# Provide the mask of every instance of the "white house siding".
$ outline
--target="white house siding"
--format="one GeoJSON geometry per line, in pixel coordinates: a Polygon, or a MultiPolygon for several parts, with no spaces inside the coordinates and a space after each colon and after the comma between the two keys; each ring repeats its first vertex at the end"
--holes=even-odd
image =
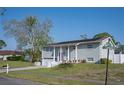
{"type": "Polygon", "coordinates": [[[53,47],[52,49],[48,49],[44,48],[42,51],[42,58],[46,58],[44,59],[50,58],[48,59],[53,58],[53,47]]]}
{"type": "MultiPolygon", "coordinates": [[[[86,60],[87,62],[94,63],[99,62],[101,58],[107,58],[107,49],[103,49],[103,46],[108,42],[108,38],[101,40],[101,42],[93,43],[87,43],[83,44],[85,43],[81,44],[82,43],[77,44],[77,56],[76,55],[75,47],[76,43],[75,46],[73,43],[72,47],[70,44],[69,47],[69,60],[71,60],[71,61],[76,59],[77,58],[77,60],[86,60]],[[94,46],[92,48],[88,48],[87,45],[89,44],[94,46]],[[88,58],[93,58],[93,61],[88,61],[88,58]]],[[[53,59],[54,53],[53,55],[54,51],[54,46],[51,46],[51,49],[43,49],[42,54],[42,66],[45,66],[43,67],[47,66],[49,67],[54,66],[59,64],[64,60],[68,60],[68,46],[67,43],[64,47],[64,45],[60,46],[62,45],[57,45],[55,48],[55,62],[53,59]],[[60,60],[60,47],[62,48],[62,52],[61,56],[62,60],[60,60]]],[[[120,59],[118,57],[120,56],[114,54],[114,49],[112,49],[111,51],[110,49],[109,58],[110,59],[111,59],[113,63],[118,63],[120,62],[119,60],[121,60],[121,64],[122,63],[124,63],[124,54],[123,56],[122,54],[120,59]]]]}
{"type": "Polygon", "coordinates": [[[114,62],[112,63],[119,64],[123,64],[124,62],[124,54],[115,54],[114,57],[114,62]]]}
{"type": "Polygon", "coordinates": [[[45,67],[53,67],[61,63],[57,62],[53,62],[53,59],[42,59],[42,66],[45,67]]]}
{"type": "Polygon", "coordinates": [[[70,60],[75,60],[76,59],[75,56],[75,46],[70,46],[70,60]]]}
{"type": "Polygon", "coordinates": [[[87,48],[87,45],[89,44],[82,44],[78,46],[78,59],[81,60],[86,60],[88,62],[88,58],[93,58],[93,61],[89,61],[91,63],[95,63],[99,61],[99,43],[93,43],[89,45],[93,45],[93,48],[87,48]]]}
{"type": "MultiPolygon", "coordinates": [[[[103,49],[103,46],[108,42],[108,38],[104,39],[101,43],[99,47],[100,47],[100,58],[107,58],[107,49],[103,49]]],[[[111,62],[114,62],[114,49],[110,50],[109,51],[109,59],[113,61],[111,62]]]]}

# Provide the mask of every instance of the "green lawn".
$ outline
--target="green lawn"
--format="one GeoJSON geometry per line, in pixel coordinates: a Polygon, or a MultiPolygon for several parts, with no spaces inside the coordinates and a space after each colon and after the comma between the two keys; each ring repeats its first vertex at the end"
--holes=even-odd
{"type": "Polygon", "coordinates": [[[22,67],[32,66],[33,64],[29,62],[16,61],[0,61],[0,67],[2,67],[2,66],[7,64],[11,67],[9,68],[22,67]]]}
{"type": "MultiPolygon", "coordinates": [[[[86,81],[84,80],[88,79],[89,80],[104,81],[105,71],[105,64],[91,64],[81,63],[79,64],[74,64],[74,66],[70,68],[66,68],[68,69],[53,67],[55,68],[44,68],[33,70],[20,71],[10,72],[8,75],[4,73],[5,74],[1,74],[3,75],[11,77],[26,79],[28,79],[30,80],[39,82],[49,84],[97,84],[97,83],[86,81]]],[[[110,64],[109,67],[109,82],[124,82],[124,64],[110,64]]]]}

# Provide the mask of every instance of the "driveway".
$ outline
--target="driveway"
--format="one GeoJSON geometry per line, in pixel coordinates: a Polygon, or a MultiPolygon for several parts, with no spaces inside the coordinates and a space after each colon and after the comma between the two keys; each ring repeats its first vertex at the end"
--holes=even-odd
{"type": "Polygon", "coordinates": [[[0,76],[0,85],[42,85],[42,83],[33,82],[28,80],[19,79],[13,78],[11,78],[0,76]]]}
{"type": "MultiPolygon", "coordinates": [[[[21,79],[11,78],[0,76],[0,85],[42,85],[42,83],[33,82],[29,80],[25,80],[21,79]]],[[[11,71],[25,70],[36,69],[41,68],[42,67],[32,66],[31,66],[29,67],[16,68],[12,68],[8,70],[11,71]]],[[[0,69],[0,73],[6,72],[6,69],[0,69]]]]}

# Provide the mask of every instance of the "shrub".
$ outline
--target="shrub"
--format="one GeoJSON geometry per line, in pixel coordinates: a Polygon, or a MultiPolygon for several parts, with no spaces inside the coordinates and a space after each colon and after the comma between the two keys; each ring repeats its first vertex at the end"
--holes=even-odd
{"type": "MultiPolygon", "coordinates": [[[[107,58],[101,58],[100,61],[101,64],[106,64],[107,62],[107,58]]],[[[112,63],[112,60],[109,60],[108,64],[109,62],[109,64],[112,63]]]]}
{"type": "Polygon", "coordinates": [[[81,63],[86,63],[86,60],[81,60],[81,63]]]}
{"type": "Polygon", "coordinates": [[[59,68],[69,68],[73,66],[73,64],[71,63],[61,63],[63,64],[59,64],[58,67],[59,68]]]}
{"type": "Polygon", "coordinates": [[[23,61],[25,59],[21,56],[17,56],[13,55],[14,56],[7,57],[7,60],[12,61],[23,61]]]}

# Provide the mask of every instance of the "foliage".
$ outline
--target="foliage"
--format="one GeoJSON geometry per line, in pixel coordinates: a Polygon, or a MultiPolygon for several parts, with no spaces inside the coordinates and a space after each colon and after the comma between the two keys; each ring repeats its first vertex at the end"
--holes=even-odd
{"type": "Polygon", "coordinates": [[[93,36],[95,37],[92,38],[100,38],[107,37],[111,37],[114,43],[116,42],[113,36],[110,34],[106,32],[102,32],[104,33],[99,33],[93,36]]]}
{"type": "Polygon", "coordinates": [[[3,27],[6,33],[6,35],[8,35],[14,37],[16,39],[18,48],[22,50],[27,50],[31,52],[29,53],[32,58],[32,62],[38,60],[40,60],[41,54],[41,49],[53,40],[51,38],[49,35],[50,30],[52,26],[52,24],[50,20],[46,20],[42,22],[40,22],[37,18],[33,16],[30,16],[26,18],[25,19],[20,21],[16,20],[12,20],[4,22],[3,27]]]}
{"type": "MultiPolygon", "coordinates": [[[[107,62],[107,58],[101,58],[100,61],[101,64],[106,64],[107,62]]],[[[112,62],[112,60],[108,60],[110,61],[107,63],[111,64],[112,62]]]]}
{"type": "Polygon", "coordinates": [[[5,42],[2,40],[0,40],[0,49],[2,49],[2,48],[7,46],[5,42]]]}
{"type": "Polygon", "coordinates": [[[82,60],[81,63],[86,63],[86,60],[82,60]]]}
{"type": "Polygon", "coordinates": [[[81,39],[88,39],[88,38],[87,34],[84,34],[80,35],[81,39]]]}
{"type": "Polygon", "coordinates": [[[7,60],[12,61],[23,61],[25,59],[21,56],[17,56],[13,55],[14,56],[7,57],[7,60]]]}
{"type": "Polygon", "coordinates": [[[61,63],[63,64],[59,64],[58,67],[59,68],[64,68],[64,69],[72,67],[74,65],[71,63],[61,63]]]}
{"type": "Polygon", "coordinates": [[[119,45],[119,47],[115,49],[115,53],[120,53],[120,52],[124,53],[124,45],[119,45]]]}

